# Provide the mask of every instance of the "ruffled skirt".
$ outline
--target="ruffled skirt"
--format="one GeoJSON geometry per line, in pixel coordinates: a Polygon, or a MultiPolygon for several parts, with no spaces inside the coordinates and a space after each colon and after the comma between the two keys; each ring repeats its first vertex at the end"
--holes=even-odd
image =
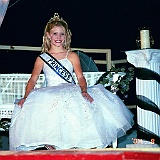
{"type": "Polygon", "coordinates": [[[74,147],[87,149],[96,147],[100,148],[104,148],[109,145],[113,142],[119,137],[125,135],[127,130],[131,128],[133,124],[133,115],[126,106],[122,102],[117,95],[113,94],[107,90],[101,85],[95,85],[87,89],[88,93],[93,97],[94,101],[91,103],[84,98],[81,93],[79,85],[69,84],[61,84],[61,85],[36,89],[32,90],[25,102],[22,108],[16,105],[14,110],[11,124],[9,134],[10,150],[32,150],[38,147],[42,147],[46,144],[53,145],[58,149],[69,149],[74,147]]]}

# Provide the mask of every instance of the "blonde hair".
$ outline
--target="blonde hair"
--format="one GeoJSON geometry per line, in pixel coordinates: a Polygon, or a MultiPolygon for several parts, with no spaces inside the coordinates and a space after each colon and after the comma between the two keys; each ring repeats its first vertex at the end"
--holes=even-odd
{"type": "Polygon", "coordinates": [[[44,30],[43,42],[41,52],[47,52],[49,51],[51,47],[50,40],[47,36],[47,33],[49,33],[53,27],[58,26],[60,26],[64,28],[65,32],[65,36],[66,38],[64,44],[63,42],[63,47],[68,50],[70,49],[71,39],[71,34],[72,36],[70,29],[69,31],[68,25],[63,19],[59,17],[58,13],[55,13],[53,18],[50,19],[46,26],[44,30]]]}

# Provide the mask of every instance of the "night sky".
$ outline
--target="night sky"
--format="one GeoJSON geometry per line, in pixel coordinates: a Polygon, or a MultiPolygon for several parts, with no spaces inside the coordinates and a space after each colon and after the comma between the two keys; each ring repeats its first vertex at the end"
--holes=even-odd
{"type": "MultiPolygon", "coordinates": [[[[72,40],[71,47],[84,48],[108,48],[112,50],[112,60],[127,58],[124,51],[137,49],[136,40],[139,35],[139,31],[138,28],[143,27],[149,27],[150,30],[155,42],[154,46],[151,48],[160,48],[160,0],[87,0],[14,0],[10,0],[9,6],[0,29],[0,45],[6,45],[41,46],[44,28],[49,19],[57,12],[67,21],[72,33],[72,40]]],[[[40,53],[26,53],[22,51],[14,53],[1,51],[0,60],[0,73],[20,73],[31,72],[35,58],[40,53]]]]}

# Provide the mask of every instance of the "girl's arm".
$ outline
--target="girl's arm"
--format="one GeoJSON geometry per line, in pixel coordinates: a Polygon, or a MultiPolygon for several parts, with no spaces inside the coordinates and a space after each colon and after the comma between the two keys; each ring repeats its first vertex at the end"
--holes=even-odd
{"type": "Polygon", "coordinates": [[[81,89],[81,90],[83,97],[87,98],[91,103],[93,100],[93,99],[87,92],[87,85],[85,77],[84,78],[82,70],[79,57],[76,53],[72,52],[70,52],[68,56],[68,58],[71,62],[73,66],[78,82],[81,89]]]}
{"type": "Polygon", "coordinates": [[[29,78],[28,82],[26,86],[26,89],[24,97],[18,102],[18,105],[22,107],[23,104],[25,100],[28,96],[31,90],[34,89],[36,83],[42,70],[43,64],[43,60],[42,62],[41,58],[37,57],[36,61],[35,62],[34,66],[30,79],[29,78]]]}

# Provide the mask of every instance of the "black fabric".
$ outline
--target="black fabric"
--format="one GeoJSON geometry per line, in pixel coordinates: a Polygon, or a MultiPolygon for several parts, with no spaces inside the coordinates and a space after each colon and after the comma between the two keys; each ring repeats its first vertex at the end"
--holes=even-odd
{"type": "Polygon", "coordinates": [[[45,147],[39,147],[41,148],[37,148],[34,150],[32,151],[41,150],[47,150],[47,148],[45,147]]]}
{"type": "Polygon", "coordinates": [[[135,74],[138,79],[145,80],[156,80],[159,84],[160,82],[160,75],[154,71],[150,70],[146,68],[142,68],[138,67],[135,69],[135,74]]]}
{"type": "Polygon", "coordinates": [[[151,111],[159,115],[160,115],[160,110],[156,104],[146,97],[141,95],[137,95],[137,99],[136,99],[138,107],[140,107],[142,109],[146,110],[151,111]]]}

